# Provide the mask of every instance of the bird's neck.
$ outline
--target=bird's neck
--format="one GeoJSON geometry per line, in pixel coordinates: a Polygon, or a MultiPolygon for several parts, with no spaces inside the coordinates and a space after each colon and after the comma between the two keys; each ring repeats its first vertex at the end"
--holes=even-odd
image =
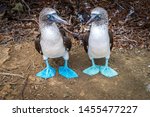
{"type": "Polygon", "coordinates": [[[95,30],[96,29],[100,31],[108,31],[108,24],[104,24],[100,25],[98,24],[92,23],[91,30],[94,29],[95,30]]]}
{"type": "Polygon", "coordinates": [[[40,22],[39,25],[40,30],[43,30],[47,28],[58,28],[56,24],[57,23],[52,23],[48,24],[43,22],[40,22]]]}
{"type": "Polygon", "coordinates": [[[92,40],[96,40],[103,41],[101,40],[105,41],[109,39],[108,36],[108,26],[106,25],[92,25],[90,31],[90,37],[88,37],[92,40]]]}
{"type": "Polygon", "coordinates": [[[56,40],[59,39],[61,35],[59,30],[56,24],[54,23],[50,25],[45,25],[40,27],[41,35],[42,38],[43,36],[43,39],[50,40],[48,39],[52,40],[56,40]]]}
{"type": "Polygon", "coordinates": [[[96,21],[95,21],[91,24],[97,26],[102,26],[107,25],[108,27],[109,21],[108,23],[108,19],[104,19],[106,20],[103,19],[102,20],[96,21]]]}

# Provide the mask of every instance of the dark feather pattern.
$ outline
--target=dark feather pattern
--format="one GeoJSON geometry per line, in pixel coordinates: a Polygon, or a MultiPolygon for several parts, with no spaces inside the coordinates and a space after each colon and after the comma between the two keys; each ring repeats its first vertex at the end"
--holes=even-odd
{"type": "Polygon", "coordinates": [[[110,50],[112,50],[113,46],[113,34],[111,30],[109,30],[110,43],[110,50]]]}
{"type": "Polygon", "coordinates": [[[43,55],[41,48],[40,41],[40,35],[41,37],[40,33],[35,40],[35,48],[39,53],[43,55]]]}
{"type": "Polygon", "coordinates": [[[84,48],[84,49],[87,54],[88,50],[88,44],[89,36],[90,32],[88,31],[89,32],[85,32],[81,35],[84,48]]]}

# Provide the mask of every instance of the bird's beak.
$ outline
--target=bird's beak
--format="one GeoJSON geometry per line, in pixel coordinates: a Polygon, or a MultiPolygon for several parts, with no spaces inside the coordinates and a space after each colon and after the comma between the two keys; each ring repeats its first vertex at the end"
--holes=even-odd
{"type": "Polygon", "coordinates": [[[91,17],[87,22],[86,24],[88,25],[89,24],[96,20],[96,15],[91,15],[91,17]]]}
{"type": "Polygon", "coordinates": [[[65,20],[64,20],[60,17],[58,15],[54,15],[54,22],[60,23],[68,25],[71,25],[65,20]]]}

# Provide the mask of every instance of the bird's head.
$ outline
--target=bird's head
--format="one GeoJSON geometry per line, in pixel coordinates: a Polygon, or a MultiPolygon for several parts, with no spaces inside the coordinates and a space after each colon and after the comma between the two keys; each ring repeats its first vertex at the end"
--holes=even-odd
{"type": "Polygon", "coordinates": [[[86,24],[89,24],[93,22],[96,24],[99,24],[100,25],[108,23],[108,15],[107,11],[103,8],[99,7],[94,8],[91,12],[91,15],[89,20],[88,20],[86,24]]]}
{"type": "Polygon", "coordinates": [[[61,23],[64,24],[69,25],[69,23],[61,18],[60,15],[59,17],[57,13],[54,9],[50,8],[44,8],[41,12],[40,11],[39,22],[43,22],[47,24],[57,23],[61,23]]]}

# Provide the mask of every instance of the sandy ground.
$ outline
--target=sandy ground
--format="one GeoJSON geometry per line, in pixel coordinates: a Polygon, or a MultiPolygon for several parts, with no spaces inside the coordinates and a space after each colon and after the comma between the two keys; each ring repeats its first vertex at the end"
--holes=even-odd
{"type": "MultiPolygon", "coordinates": [[[[126,50],[114,48],[111,54],[110,66],[118,71],[119,75],[114,78],[107,78],[99,74],[91,77],[86,75],[82,73],[82,69],[83,70],[91,65],[90,61],[87,56],[82,47],[83,46],[77,45],[73,47],[70,53],[70,59],[69,63],[70,67],[74,69],[79,75],[79,78],[73,79],[66,79],[62,77],[57,73],[55,77],[48,79],[42,79],[35,76],[36,73],[41,70],[45,67],[44,60],[43,62],[42,57],[34,48],[34,42],[32,41],[30,42],[26,42],[18,44],[6,45],[8,46],[1,45],[0,48],[0,99],[150,99],[150,51],[137,49],[130,50],[126,50]]],[[[57,59],[49,60],[52,66],[58,70],[58,66],[63,65],[63,58],[57,59]]],[[[100,59],[95,62],[100,65],[104,64],[104,59],[100,59]]]]}

